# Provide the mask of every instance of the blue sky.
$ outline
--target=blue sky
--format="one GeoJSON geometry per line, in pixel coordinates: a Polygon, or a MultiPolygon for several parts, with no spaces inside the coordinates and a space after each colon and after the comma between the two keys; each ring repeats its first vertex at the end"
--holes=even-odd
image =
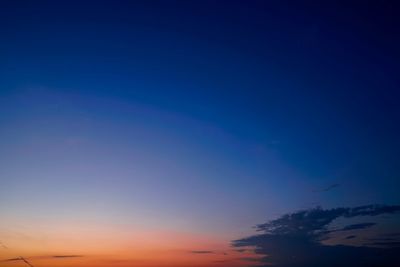
{"type": "Polygon", "coordinates": [[[13,220],[79,217],[83,220],[123,221],[156,226],[160,221],[169,229],[183,229],[194,232],[217,233],[227,239],[248,232],[251,226],[290,211],[320,205],[325,207],[354,206],[375,203],[395,204],[399,202],[398,152],[400,147],[398,95],[399,41],[393,4],[329,3],[278,1],[231,2],[197,1],[100,1],[71,4],[66,1],[13,2],[5,1],[0,9],[1,40],[0,45],[0,207],[6,217],[13,220]]]}

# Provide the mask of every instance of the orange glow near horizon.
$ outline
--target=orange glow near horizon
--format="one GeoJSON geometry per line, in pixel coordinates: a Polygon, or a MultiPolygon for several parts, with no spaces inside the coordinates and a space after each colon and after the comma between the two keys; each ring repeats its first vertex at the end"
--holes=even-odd
{"type": "Polygon", "coordinates": [[[203,234],[195,234],[165,230],[137,229],[133,230],[126,227],[115,228],[85,225],[64,226],[59,225],[36,231],[29,231],[29,234],[12,231],[2,233],[4,237],[2,243],[8,247],[1,250],[1,267],[12,266],[22,266],[27,265],[20,260],[10,261],[4,261],[22,256],[35,266],[49,267],[53,266],[60,267],[74,266],[81,267],[94,267],[119,266],[123,267],[134,266],[152,267],[161,266],[169,267],[200,266],[242,266],[246,263],[242,258],[254,256],[249,253],[239,253],[229,246],[228,240],[219,239],[203,234]]]}

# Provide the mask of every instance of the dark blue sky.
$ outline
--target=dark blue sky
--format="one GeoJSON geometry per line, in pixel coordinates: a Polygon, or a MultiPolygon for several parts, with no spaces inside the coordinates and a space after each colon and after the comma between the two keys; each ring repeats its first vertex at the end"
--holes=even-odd
{"type": "MultiPolygon", "coordinates": [[[[142,209],[167,210],[176,216],[196,218],[191,210],[198,209],[201,215],[209,212],[215,220],[199,227],[218,229],[227,221],[239,228],[235,219],[244,220],[242,227],[272,214],[317,203],[328,206],[344,205],[349,206],[370,203],[398,203],[400,131],[399,88],[399,51],[400,43],[398,5],[395,1],[218,1],[72,1],[2,1],[0,5],[0,142],[5,148],[1,154],[7,178],[1,180],[6,187],[30,180],[34,184],[47,184],[50,178],[42,178],[35,162],[46,162],[46,175],[67,188],[73,188],[72,170],[62,163],[78,155],[95,165],[106,160],[97,158],[103,153],[109,153],[108,170],[100,174],[115,177],[121,172],[121,193],[115,193],[118,204],[128,200],[130,186],[135,184],[128,171],[131,161],[138,160],[141,175],[155,177],[151,182],[143,181],[143,187],[157,195],[142,209]],[[57,145],[64,137],[68,144],[87,143],[67,151],[61,162],[52,162],[54,155],[63,150],[57,145]],[[32,164],[32,168],[22,175],[17,167],[32,164]],[[223,209],[229,215],[223,219],[215,218],[223,209]],[[54,173],[61,170],[62,177],[54,178],[54,173]],[[193,174],[193,179],[178,177],[193,174]],[[332,190],[322,190],[335,184],[332,190]],[[131,155],[135,148],[139,155],[131,155]],[[211,191],[209,198],[203,196],[211,191]]],[[[92,169],[81,170],[78,162],[73,162],[75,175],[97,180],[92,169]]],[[[2,194],[14,207],[20,207],[12,199],[31,187],[2,194]]],[[[111,182],[105,179],[93,193],[93,197],[103,192],[111,182]]],[[[42,203],[54,196],[49,192],[36,201],[42,203]]]]}

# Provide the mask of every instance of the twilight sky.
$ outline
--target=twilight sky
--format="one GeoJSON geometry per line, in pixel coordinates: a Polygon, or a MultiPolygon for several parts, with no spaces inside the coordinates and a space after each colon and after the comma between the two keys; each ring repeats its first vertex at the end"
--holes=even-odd
{"type": "MultiPolygon", "coordinates": [[[[384,241],[400,244],[399,189],[400,112],[399,105],[399,8],[395,1],[224,1],[0,1],[0,266],[28,266],[21,256],[34,266],[124,267],[143,266],[218,266],[225,267],[270,264],[264,257],[274,251],[285,252],[297,244],[326,252],[326,255],[358,255],[364,251],[331,250],[337,244],[371,250],[384,241]],[[306,231],[291,228],[282,232],[287,225],[297,225],[306,231]]],[[[281,261],[287,255],[274,255],[278,266],[322,266],[319,258],[310,265],[303,256],[304,265],[281,261]]]]}

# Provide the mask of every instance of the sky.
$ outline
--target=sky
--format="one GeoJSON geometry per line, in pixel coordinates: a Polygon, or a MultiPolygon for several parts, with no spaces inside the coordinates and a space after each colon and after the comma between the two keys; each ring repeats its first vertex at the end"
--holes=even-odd
{"type": "MultiPolygon", "coordinates": [[[[332,262],[330,258],[371,254],[370,262],[396,266],[400,238],[399,152],[400,142],[399,76],[400,42],[398,4],[394,1],[48,1],[6,1],[0,4],[0,266],[68,266],[91,267],[219,266],[223,267],[273,265],[285,267],[301,266],[346,266],[343,262],[332,262]],[[293,251],[302,251],[291,261],[285,261],[293,251]],[[309,251],[321,250],[320,257],[310,256],[309,251]]],[[[348,260],[347,264],[362,266],[367,263],[348,260]]]]}

